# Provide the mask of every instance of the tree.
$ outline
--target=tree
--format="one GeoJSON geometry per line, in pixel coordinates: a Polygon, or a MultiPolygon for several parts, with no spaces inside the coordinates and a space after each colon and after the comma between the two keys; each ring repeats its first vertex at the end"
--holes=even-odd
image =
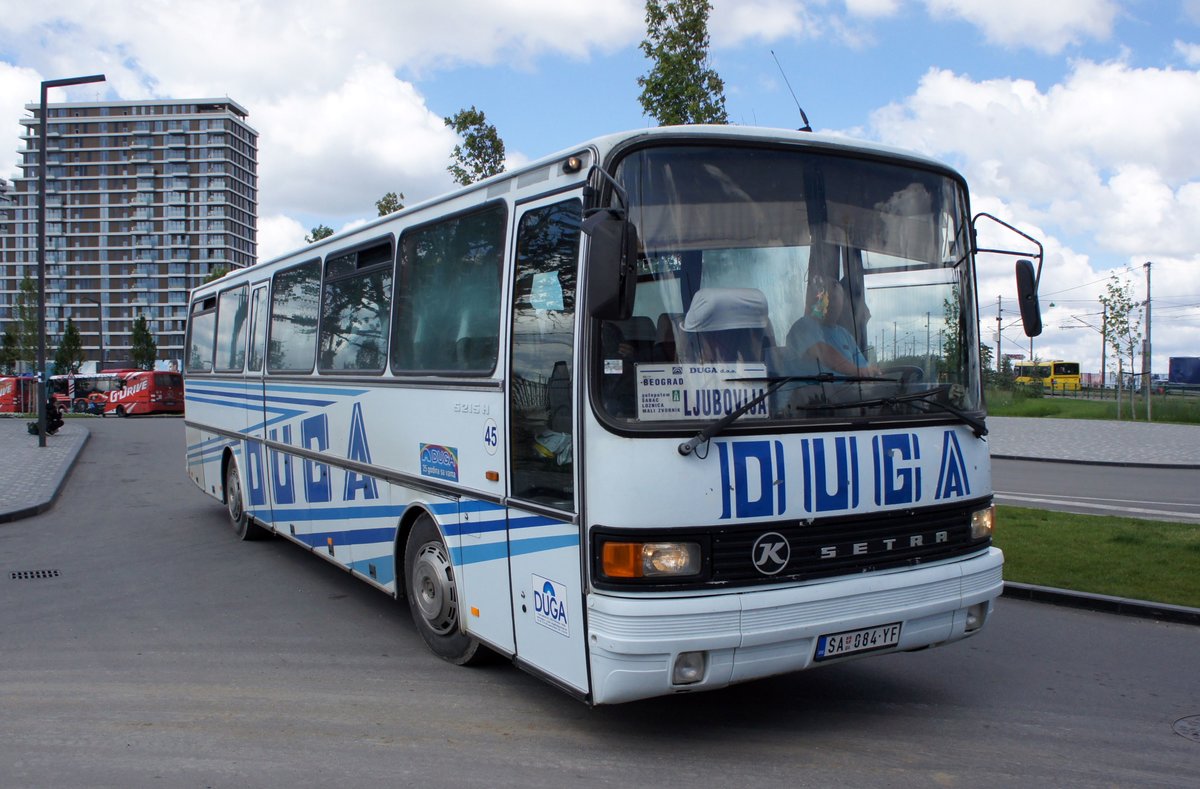
{"type": "Polygon", "coordinates": [[[222,277],[229,272],[229,268],[226,266],[217,266],[210,270],[202,282],[206,284],[216,280],[222,277]]]}
{"type": "Polygon", "coordinates": [[[310,244],[333,235],[333,229],[323,224],[319,224],[313,228],[310,235],[306,235],[305,241],[310,244]]]}
{"type": "Polygon", "coordinates": [[[17,335],[13,325],[5,328],[0,346],[0,371],[11,374],[16,372],[17,363],[20,359],[17,335]]]}
{"type": "Polygon", "coordinates": [[[24,361],[33,366],[37,358],[39,325],[37,308],[38,298],[36,282],[27,273],[20,283],[14,306],[17,362],[24,361]]]}
{"type": "Polygon", "coordinates": [[[1118,395],[1118,419],[1121,411],[1121,394],[1124,383],[1124,361],[1128,358],[1129,368],[1133,372],[1135,354],[1141,345],[1142,335],[1140,329],[1141,313],[1138,309],[1139,305],[1133,300],[1131,283],[1127,280],[1123,282],[1114,273],[1106,284],[1106,292],[1099,297],[1106,314],[1106,339],[1118,361],[1117,391],[1118,395]]]}
{"type": "Polygon", "coordinates": [[[72,319],[68,318],[66,327],[59,345],[54,356],[55,371],[60,374],[71,373],[78,373],[81,365],[85,358],[80,334],[72,319]]]}
{"type": "Polygon", "coordinates": [[[505,147],[494,126],[487,123],[485,114],[472,106],[468,109],[461,110],[453,116],[444,118],[445,125],[451,128],[462,138],[462,142],[453,149],[452,162],[447,168],[458,184],[465,186],[504,171],[505,147]]]}
{"type": "Polygon", "coordinates": [[[144,315],[139,315],[133,326],[131,336],[131,355],[135,368],[146,370],[153,369],[157,354],[157,347],[153,336],[149,329],[147,320],[144,315]]]}
{"type": "Polygon", "coordinates": [[[403,193],[398,194],[393,191],[387,193],[375,203],[378,211],[378,216],[383,216],[400,210],[404,208],[402,201],[405,197],[403,193]]]}
{"type": "Polygon", "coordinates": [[[647,37],[640,43],[643,54],[654,63],[648,74],[637,79],[642,91],[639,98],[644,113],[658,121],[660,125],[710,123],[724,124],[728,122],[723,92],[724,82],[708,63],[709,38],[707,24],[711,6],[708,0],[646,0],[647,37]]]}

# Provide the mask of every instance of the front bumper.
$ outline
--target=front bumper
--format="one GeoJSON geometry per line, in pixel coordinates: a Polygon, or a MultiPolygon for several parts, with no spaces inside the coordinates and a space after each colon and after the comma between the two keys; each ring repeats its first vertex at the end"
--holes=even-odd
{"type": "MultiPolygon", "coordinates": [[[[818,636],[901,621],[900,643],[886,651],[904,651],[953,642],[978,631],[967,631],[967,608],[984,602],[989,615],[993,600],[1002,593],[1002,551],[993,547],[972,558],[925,567],[846,578],[781,589],[757,589],[694,597],[632,598],[593,593],[588,598],[588,646],[592,680],[592,701],[597,704],[616,703],[673,693],[715,689],[736,683],[812,667],[818,636]],[[673,661],[680,652],[708,651],[704,679],[688,685],[671,684],[673,661]]],[[[859,656],[853,655],[828,661],[833,663],[859,656]]]]}

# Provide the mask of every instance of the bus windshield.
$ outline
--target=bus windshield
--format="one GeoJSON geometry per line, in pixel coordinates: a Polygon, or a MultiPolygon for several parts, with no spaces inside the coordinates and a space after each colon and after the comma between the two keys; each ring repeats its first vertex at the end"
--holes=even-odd
{"type": "Polygon", "coordinates": [[[602,321],[593,347],[597,397],[602,413],[629,426],[663,427],[665,422],[705,421],[726,416],[772,387],[774,391],[740,417],[744,420],[789,421],[838,417],[944,415],[937,402],[962,410],[979,410],[978,363],[964,189],[952,176],[903,164],[795,150],[700,145],[642,148],[623,158],[614,173],[628,193],[630,219],[636,225],[641,246],[633,317],[620,321],[602,321]]]}

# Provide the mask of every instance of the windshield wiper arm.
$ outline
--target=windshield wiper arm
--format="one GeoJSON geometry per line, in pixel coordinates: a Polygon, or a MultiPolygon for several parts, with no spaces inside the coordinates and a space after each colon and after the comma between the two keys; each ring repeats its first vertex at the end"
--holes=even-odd
{"type": "Polygon", "coordinates": [[[702,429],[692,438],[678,446],[679,453],[684,456],[691,454],[696,448],[718,434],[743,415],[762,402],[786,383],[794,382],[817,383],[880,381],[891,381],[895,379],[866,376],[844,376],[827,373],[813,375],[799,375],[752,377],[726,379],[736,381],[763,381],[771,384],[768,388],[719,420],[702,429]]]}
{"type": "Polygon", "coordinates": [[[922,397],[912,398],[914,401],[943,410],[959,418],[971,428],[976,438],[982,439],[989,432],[984,421],[970,415],[956,407],[942,401],[927,399],[940,390],[931,390],[922,397]]]}
{"type": "MultiPolygon", "coordinates": [[[[835,410],[849,408],[880,406],[894,406],[902,402],[916,403],[937,408],[955,416],[972,428],[974,435],[981,439],[989,433],[984,421],[970,415],[955,406],[930,398],[950,391],[951,386],[943,386],[925,391],[844,403],[838,403],[809,406],[807,410],[835,410]]],[[[919,408],[922,412],[929,413],[919,408]]]]}

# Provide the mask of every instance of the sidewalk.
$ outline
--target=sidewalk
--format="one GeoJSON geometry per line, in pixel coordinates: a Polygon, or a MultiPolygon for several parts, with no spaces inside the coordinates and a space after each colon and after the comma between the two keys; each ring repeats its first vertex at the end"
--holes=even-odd
{"type": "Polygon", "coordinates": [[[988,440],[992,457],[1002,459],[1029,459],[1086,464],[1200,469],[1200,425],[1187,425],[1121,421],[1043,418],[989,417],[986,422],[989,429],[988,440]]]}
{"type": "Polygon", "coordinates": [[[68,419],[57,434],[46,438],[46,448],[39,447],[38,436],[27,433],[27,423],[32,420],[25,418],[0,418],[0,458],[5,459],[0,465],[0,524],[39,514],[49,509],[67,478],[76,459],[90,435],[83,419],[68,419]]]}

